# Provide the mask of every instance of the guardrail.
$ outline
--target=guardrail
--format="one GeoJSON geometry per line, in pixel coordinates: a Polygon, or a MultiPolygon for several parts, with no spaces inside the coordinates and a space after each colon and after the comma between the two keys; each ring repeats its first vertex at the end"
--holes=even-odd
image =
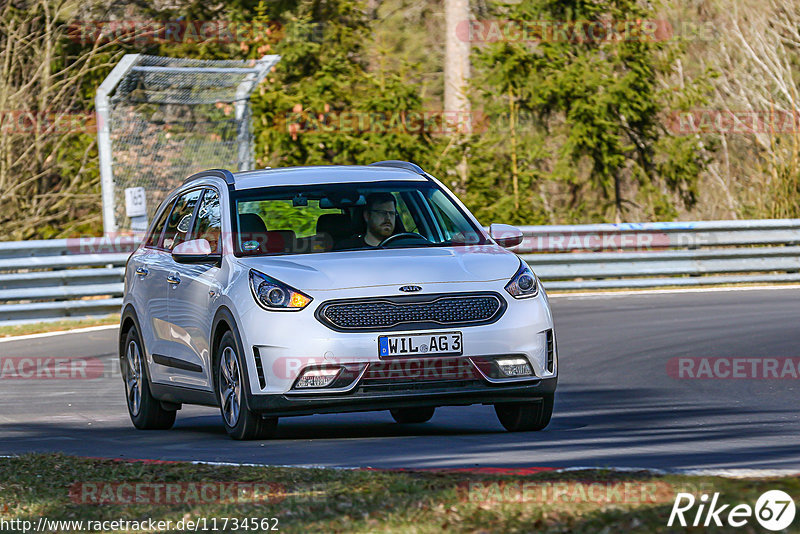
{"type": "Polygon", "coordinates": [[[515,251],[527,261],[549,290],[619,289],[731,284],[800,282],[800,219],[601,224],[565,226],[541,226],[521,227],[525,240],[515,251]]]}
{"type": "Polygon", "coordinates": [[[42,240],[18,242],[0,242],[0,325],[61,318],[105,315],[119,312],[122,301],[124,266],[135,244],[132,238],[110,239],[91,238],[93,252],[83,251],[84,241],[77,239],[42,240]]]}
{"type": "MultiPolygon", "coordinates": [[[[521,227],[525,239],[514,251],[529,263],[549,291],[642,288],[728,284],[800,282],[800,219],[535,226],[521,227]]],[[[110,314],[120,311],[124,265],[135,244],[132,238],[104,239],[103,238],[14,242],[0,242],[0,325],[47,319],[110,314]]]]}

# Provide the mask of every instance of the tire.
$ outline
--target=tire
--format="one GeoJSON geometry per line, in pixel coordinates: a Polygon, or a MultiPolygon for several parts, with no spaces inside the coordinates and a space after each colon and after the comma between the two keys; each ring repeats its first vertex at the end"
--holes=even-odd
{"type": "Polygon", "coordinates": [[[249,389],[247,384],[242,355],[238,348],[234,335],[229,331],[223,335],[217,350],[215,376],[215,389],[223,421],[227,432],[233,439],[240,440],[266,439],[274,436],[278,421],[277,417],[265,418],[249,409],[248,393],[249,389]]]}
{"type": "Polygon", "coordinates": [[[172,427],[176,418],[176,410],[164,410],[159,400],[152,396],[144,356],[144,350],[137,330],[134,325],[128,332],[120,357],[121,370],[126,392],[126,403],[131,420],[136,428],[142,430],[166,430],[172,427]]]}
{"type": "Polygon", "coordinates": [[[549,423],[552,415],[554,403],[554,395],[550,394],[542,398],[541,402],[506,404],[496,404],[495,409],[498,419],[505,429],[511,432],[538,431],[544,429],[549,423]]]}
{"type": "Polygon", "coordinates": [[[435,407],[424,407],[420,408],[402,408],[389,410],[396,423],[405,424],[423,423],[429,421],[435,413],[435,407]]]}

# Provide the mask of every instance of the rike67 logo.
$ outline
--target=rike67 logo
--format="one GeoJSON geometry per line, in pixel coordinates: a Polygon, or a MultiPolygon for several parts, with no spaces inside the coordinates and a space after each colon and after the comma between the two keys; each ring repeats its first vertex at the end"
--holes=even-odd
{"type": "Polygon", "coordinates": [[[691,493],[678,493],[668,520],[667,526],[672,526],[676,523],[684,527],[690,526],[695,527],[723,526],[740,527],[747,525],[753,516],[762,527],[771,531],[780,531],[789,527],[795,518],[796,510],[792,497],[782,490],[771,490],[762,494],[756,502],[754,508],[747,504],[740,503],[731,508],[731,504],[719,504],[719,492],[714,493],[709,502],[709,495],[703,494],[697,499],[691,493]]]}

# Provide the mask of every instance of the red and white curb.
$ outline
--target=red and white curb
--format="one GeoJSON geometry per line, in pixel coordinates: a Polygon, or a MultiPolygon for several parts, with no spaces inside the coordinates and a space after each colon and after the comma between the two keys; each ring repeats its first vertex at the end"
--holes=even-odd
{"type": "MultiPolygon", "coordinates": [[[[179,464],[202,465],[221,467],[258,467],[357,471],[411,473],[471,474],[519,476],[527,476],[542,473],[559,473],[589,471],[604,471],[620,473],[645,473],[655,475],[678,475],[749,479],[788,477],[800,477],[800,469],[763,469],[741,468],[696,469],[666,469],[626,467],[585,466],[564,468],[554,467],[520,467],[516,468],[480,466],[472,467],[431,467],[409,468],[380,468],[365,466],[335,466],[304,464],[273,464],[206,461],[196,461],[87,457],[75,457],[73,458],[110,461],[122,463],[138,463],[160,465],[179,464]]],[[[0,459],[17,459],[20,455],[0,455],[0,459]]]]}

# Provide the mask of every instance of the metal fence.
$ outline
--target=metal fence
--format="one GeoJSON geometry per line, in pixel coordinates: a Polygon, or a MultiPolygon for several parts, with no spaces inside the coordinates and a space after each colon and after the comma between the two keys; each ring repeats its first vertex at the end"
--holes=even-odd
{"type": "MultiPolygon", "coordinates": [[[[524,242],[514,250],[530,264],[549,291],[668,287],[727,284],[800,282],[800,219],[776,220],[723,221],[522,227],[524,242]]],[[[135,244],[132,239],[88,239],[0,242],[0,324],[113,313],[120,311],[124,263],[135,244]]]]}
{"type": "Polygon", "coordinates": [[[142,230],[147,226],[147,219],[170,191],[182,183],[185,177],[204,169],[215,168],[236,168],[243,171],[254,168],[250,96],[281,57],[276,55],[266,55],[257,60],[208,60],[163,57],[138,54],[126,54],[98,87],[95,99],[98,121],[98,150],[102,190],[104,232],[107,236],[121,231],[142,230]]]}

